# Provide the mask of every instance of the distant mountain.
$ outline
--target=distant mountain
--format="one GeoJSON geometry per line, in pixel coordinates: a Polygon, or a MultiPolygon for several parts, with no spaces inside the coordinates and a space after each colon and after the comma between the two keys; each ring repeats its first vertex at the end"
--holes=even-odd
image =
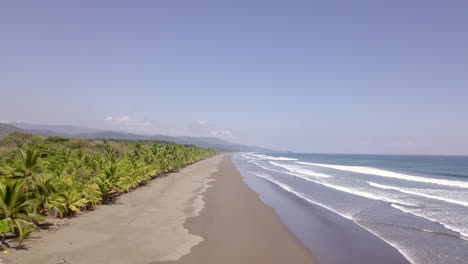
{"type": "Polygon", "coordinates": [[[30,133],[42,136],[58,136],[74,138],[99,139],[130,140],[148,140],[172,142],[179,144],[190,144],[206,148],[211,148],[219,150],[228,151],[253,152],[273,152],[273,150],[264,148],[233,143],[218,138],[210,137],[191,137],[187,136],[183,137],[177,137],[162,135],[143,135],[112,131],[107,131],[83,127],[73,126],[38,125],[38,124],[19,123],[5,124],[0,122],[0,137],[15,131],[30,133]]]}
{"type": "Polygon", "coordinates": [[[7,134],[14,132],[19,132],[23,131],[23,130],[19,128],[9,124],[0,123],[0,137],[7,134]]]}
{"type": "Polygon", "coordinates": [[[95,129],[86,127],[67,125],[51,125],[33,124],[21,122],[15,122],[10,124],[18,128],[24,129],[27,130],[45,130],[55,132],[55,133],[66,134],[74,135],[84,133],[89,133],[100,132],[104,130],[95,129]]]}
{"type": "Polygon", "coordinates": [[[206,148],[212,148],[220,150],[232,151],[251,152],[273,152],[272,150],[264,148],[233,143],[218,138],[210,137],[177,137],[162,135],[144,135],[127,133],[111,131],[101,131],[103,132],[88,133],[76,135],[76,137],[82,138],[97,139],[106,139],[129,140],[155,140],[160,141],[173,142],[179,144],[190,144],[206,148]]]}
{"type": "Polygon", "coordinates": [[[41,136],[48,136],[46,137],[53,136],[66,136],[62,133],[59,133],[48,130],[27,129],[20,128],[11,124],[0,123],[0,137],[9,134],[13,132],[20,132],[29,133],[41,136]]]}

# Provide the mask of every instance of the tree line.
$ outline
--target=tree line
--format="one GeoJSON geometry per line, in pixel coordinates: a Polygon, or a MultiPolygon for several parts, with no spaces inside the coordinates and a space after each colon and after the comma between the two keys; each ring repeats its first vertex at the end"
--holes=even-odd
{"type": "Polygon", "coordinates": [[[18,248],[22,247],[23,241],[29,234],[41,227],[47,217],[70,217],[81,211],[92,209],[98,205],[111,203],[120,195],[148,183],[156,177],[179,170],[183,167],[214,155],[215,151],[211,149],[205,149],[190,145],[183,145],[149,141],[141,142],[74,139],[59,137],[42,137],[24,133],[14,132],[2,138],[0,144],[0,246],[9,246],[8,242],[15,240],[18,248]]]}

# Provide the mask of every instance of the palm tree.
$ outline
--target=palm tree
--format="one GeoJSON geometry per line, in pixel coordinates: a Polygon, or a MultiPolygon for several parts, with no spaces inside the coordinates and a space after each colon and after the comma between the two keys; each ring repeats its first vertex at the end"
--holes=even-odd
{"type": "Polygon", "coordinates": [[[18,236],[18,240],[17,249],[21,249],[23,247],[23,243],[24,239],[30,235],[33,231],[37,231],[37,227],[27,222],[21,222],[21,221],[17,223],[18,236]]]}
{"type": "Polygon", "coordinates": [[[117,173],[118,169],[117,164],[111,163],[97,179],[97,184],[99,187],[100,191],[102,195],[102,199],[103,203],[109,203],[113,201],[114,199],[114,194],[118,191],[117,186],[119,180],[119,176],[117,173]]]}
{"type": "Polygon", "coordinates": [[[142,150],[142,145],[139,143],[137,143],[134,148],[134,149],[133,153],[135,158],[137,159],[141,159],[143,148],[142,150]]]}
{"type": "Polygon", "coordinates": [[[68,189],[58,194],[57,197],[54,202],[56,206],[56,207],[61,209],[62,210],[58,211],[60,217],[73,215],[76,213],[80,212],[80,210],[86,206],[89,202],[88,200],[82,197],[82,196],[77,190],[73,189],[68,189]]]}
{"type": "Polygon", "coordinates": [[[0,249],[3,248],[3,245],[8,245],[6,246],[10,247],[8,243],[10,241],[6,239],[8,235],[11,231],[11,229],[8,223],[4,220],[0,220],[0,240],[1,238],[0,245],[0,249]]]}
{"type": "Polygon", "coordinates": [[[37,204],[37,211],[40,213],[45,215],[49,210],[56,213],[61,210],[59,205],[56,204],[54,198],[60,187],[61,183],[57,178],[49,175],[45,175],[37,178],[37,184],[40,186],[33,192],[34,200],[37,204]]]}
{"type": "Polygon", "coordinates": [[[105,143],[104,148],[106,155],[107,159],[112,163],[115,163],[117,160],[117,153],[109,144],[105,143]]]}
{"type": "Polygon", "coordinates": [[[82,198],[87,200],[89,202],[86,206],[86,208],[91,208],[97,205],[101,202],[102,195],[99,187],[97,183],[97,179],[96,178],[86,179],[74,177],[73,176],[71,182],[68,187],[68,188],[72,188],[78,192],[81,196],[82,198]]]}
{"type": "MultiPolygon", "coordinates": [[[[39,163],[40,155],[36,148],[29,148],[25,151],[20,148],[20,164],[18,170],[20,174],[19,178],[22,178],[24,181],[23,190],[27,193],[32,190],[37,186],[43,187],[38,181],[36,177],[33,172],[37,171],[39,167],[39,163]]],[[[13,178],[18,178],[17,176],[13,178]]]]}
{"type": "Polygon", "coordinates": [[[40,156],[36,148],[30,148],[25,151],[22,149],[20,149],[21,159],[21,165],[20,170],[23,174],[22,176],[25,178],[31,176],[33,171],[38,167],[39,159],[40,156]]]}
{"type": "Polygon", "coordinates": [[[9,228],[19,235],[23,227],[23,230],[26,225],[30,225],[32,229],[35,225],[30,221],[36,221],[42,218],[34,213],[34,209],[31,200],[28,200],[28,198],[23,191],[23,183],[18,181],[10,181],[5,184],[0,184],[0,218],[8,224],[9,228]]]}

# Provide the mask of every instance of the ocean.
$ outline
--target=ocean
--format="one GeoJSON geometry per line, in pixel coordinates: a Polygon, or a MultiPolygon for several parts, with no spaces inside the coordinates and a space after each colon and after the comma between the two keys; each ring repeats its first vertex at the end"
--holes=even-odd
{"type": "MultiPolygon", "coordinates": [[[[468,156],[429,156],[373,155],[268,153],[237,153],[232,155],[232,160],[247,183],[262,196],[273,189],[279,194],[294,197],[294,199],[279,200],[271,199],[267,203],[275,209],[285,224],[313,251],[318,244],[307,245],[315,232],[306,232],[307,228],[298,229],[287,211],[278,208],[297,208],[297,203],[307,203],[321,208],[346,222],[356,225],[397,250],[408,261],[413,264],[452,263],[468,263],[468,156]]],[[[334,263],[329,257],[324,257],[319,263],[334,263]]],[[[301,221],[301,226],[307,226],[307,219],[301,221]]],[[[302,206],[300,210],[309,210],[307,206],[302,206]]]]}

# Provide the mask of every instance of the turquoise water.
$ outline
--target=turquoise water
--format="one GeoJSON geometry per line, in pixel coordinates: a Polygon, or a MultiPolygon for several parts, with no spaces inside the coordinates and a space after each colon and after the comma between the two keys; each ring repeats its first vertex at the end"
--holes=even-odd
{"type": "Polygon", "coordinates": [[[395,248],[411,262],[416,264],[431,263],[468,263],[468,157],[444,156],[355,155],[308,154],[260,153],[240,153],[234,155],[233,159],[243,176],[254,177],[261,179],[284,191],[309,203],[321,206],[341,217],[350,220],[378,237],[395,248]]]}

